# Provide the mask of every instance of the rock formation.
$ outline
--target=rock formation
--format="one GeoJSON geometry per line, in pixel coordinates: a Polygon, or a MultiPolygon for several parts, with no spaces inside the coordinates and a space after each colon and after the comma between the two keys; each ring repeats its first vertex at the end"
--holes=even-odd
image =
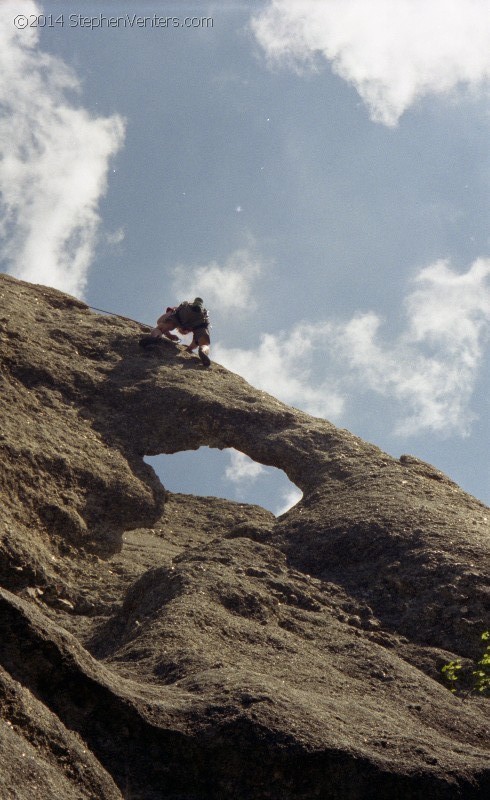
{"type": "Polygon", "coordinates": [[[0,277],[1,429],[0,510],[0,797],[4,800],[219,800],[351,800],[486,799],[490,794],[490,726],[487,700],[473,694],[461,699],[442,685],[440,667],[452,658],[474,659],[480,651],[480,634],[488,627],[490,510],[436,469],[412,456],[393,458],[348,432],[283,404],[216,364],[206,369],[180,346],[165,341],[148,353],[137,347],[142,326],[119,317],[94,314],[85,304],[52,289],[0,277]],[[261,464],[279,467],[303,492],[303,501],[279,518],[256,506],[167,492],[143,456],[202,447],[235,448],[261,464]]]}

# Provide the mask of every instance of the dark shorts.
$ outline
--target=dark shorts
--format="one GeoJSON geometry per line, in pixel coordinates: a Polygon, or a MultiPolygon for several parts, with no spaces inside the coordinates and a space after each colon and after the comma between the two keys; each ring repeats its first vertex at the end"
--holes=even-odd
{"type": "Polygon", "coordinates": [[[209,325],[204,325],[200,326],[192,331],[194,340],[197,344],[200,338],[207,335],[208,340],[210,340],[209,325]]]}

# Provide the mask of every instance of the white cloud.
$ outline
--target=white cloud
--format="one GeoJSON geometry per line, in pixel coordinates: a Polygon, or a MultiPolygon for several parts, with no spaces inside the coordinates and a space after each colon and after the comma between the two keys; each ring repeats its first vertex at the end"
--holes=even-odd
{"type": "Polygon", "coordinates": [[[244,454],[230,447],[229,453],[231,464],[225,469],[225,475],[226,479],[236,484],[244,482],[254,482],[265,470],[262,465],[254,461],[244,454]]]}
{"type": "Polygon", "coordinates": [[[411,322],[410,335],[416,342],[425,339],[436,344],[443,344],[448,351],[460,355],[464,351],[464,361],[471,367],[475,366],[481,355],[480,343],[490,322],[490,259],[481,258],[476,260],[466,273],[457,273],[450,268],[448,261],[441,260],[422,270],[416,278],[417,289],[408,297],[407,304],[411,322]]]}
{"type": "Polygon", "coordinates": [[[490,80],[490,16],[487,0],[363,0],[273,0],[270,4],[251,21],[255,35],[271,61],[313,65],[320,55],[330,61],[335,72],[355,87],[369,110],[372,119],[390,126],[396,125],[401,115],[421,97],[432,94],[447,93],[461,86],[479,88],[490,80]]]}
{"type": "Polygon", "coordinates": [[[337,355],[355,374],[358,386],[397,400],[405,411],[397,427],[398,434],[408,435],[427,430],[468,435],[473,416],[469,405],[482,360],[484,346],[490,332],[490,259],[477,259],[466,273],[458,273],[452,270],[446,261],[440,261],[420,271],[415,280],[416,288],[406,299],[407,328],[391,343],[381,343],[379,333],[381,321],[374,313],[363,314],[334,329],[331,340],[337,350],[337,355]]]}
{"type": "Polygon", "coordinates": [[[16,29],[12,20],[21,13],[29,18],[42,10],[33,0],[4,0],[0,12],[0,206],[3,218],[0,230],[2,240],[0,254],[13,274],[22,279],[51,285],[76,295],[83,294],[89,267],[93,258],[99,221],[97,209],[99,199],[106,192],[108,163],[123,142],[124,122],[119,116],[94,117],[85,109],[74,104],[71,98],[80,91],[80,85],[74,73],[60,60],[39,49],[36,28],[16,29]]]}
{"type": "Polygon", "coordinates": [[[314,329],[301,322],[286,334],[262,334],[259,346],[254,349],[229,349],[218,343],[214,349],[215,359],[256,386],[269,392],[283,401],[318,416],[339,420],[347,405],[347,398],[371,392],[389,399],[399,411],[396,433],[406,436],[426,431],[467,435],[472,423],[471,399],[490,332],[490,259],[479,259],[464,273],[455,272],[446,261],[439,261],[421,270],[414,280],[415,287],[405,300],[406,319],[404,328],[393,338],[383,341],[381,318],[373,312],[361,313],[345,323],[319,319],[314,329]]]}
{"type": "Polygon", "coordinates": [[[343,411],[344,400],[335,389],[335,381],[326,379],[319,384],[316,377],[318,370],[314,368],[313,357],[320,358],[325,348],[325,342],[317,328],[313,329],[304,323],[300,323],[287,333],[271,334],[262,334],[259,346],[254,350],[231,349],[217,343],[214,348],[214,358],[229,369],[240,374],[253,385],[270,393],[289,404],[303,409],[316,416],[336,417],[343,411]]]}
{"type": "Polygon", "coordinates": [[[191,267],[180,265],[174,269],[173,291],[178,298],[186,298],[192,296],[203,296],[206,305],[219,307],[220,313],[250,310],[256,306],[252,296],[255,280],[262,274],[263,265],[261,261],[250,249],[244,248],[238,250],[231,254],[222,267],[215,260],[205,265],[199,265],[191,267]]]}

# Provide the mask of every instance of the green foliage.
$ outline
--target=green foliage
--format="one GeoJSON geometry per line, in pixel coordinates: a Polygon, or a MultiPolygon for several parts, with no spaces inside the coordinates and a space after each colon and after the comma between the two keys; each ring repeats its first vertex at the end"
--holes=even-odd
{"type": "Polygon", "coordinates": [[[448,683],[451,692],[460,694],[464,691],[467,693],[476,692],[483,694],[489,691],[490,687],[490,631],[485,631],[481,637],[482,642],[487,643],[480,659],[476,663],[464,668],[460,659],[454,660],[443,666],[441,671],[444,678],[448,683]],[[461,679],[460,684],[455,684],[461,679]],[[459,687],[464,685],[464,690],[459,687]]]}
{"type": "Polygon", "coordinates": [[[462,669],[462,665],[460,659],[451,661],[442,667],[442,673],[446,681],[448,681],[451,685],[449,686],[451,693],[456,693],[457,690],[454,684],[458,679],[458,671],[462,669]]]}
{"type": "Polygon", "coordinates": [[[490,689],[490,632],[487,631],[482,634],[482,641],[488,642],[480,660],[476,664],[477,669],[473,672],[475,687],[474,687],[476,691],[483,693],[490,689]]]}

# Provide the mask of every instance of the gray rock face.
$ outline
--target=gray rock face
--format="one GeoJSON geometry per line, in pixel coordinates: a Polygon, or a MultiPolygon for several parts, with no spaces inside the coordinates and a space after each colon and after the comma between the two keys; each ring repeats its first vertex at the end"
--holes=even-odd
{"type": "Polygon", "coordinates": [[[440,667],[452,658],[474,659],[480,651],[480,634],[488,627],[490,510],[431,466],[409,455],[397,460],[332,424],[288,407],[218,365],[206,369],[180,346],[165,341],[149,352],[137,347],[142,327],[121,318],[95,315],[82,303],[59,292],[0,277],[1,426],[0,431],[0,796],[6,800],[77,798],[152,800],[256,800],[478,798],[490,796],[490,772],[488,700],[471,695],[463,701],[440,684],[440,667]],[[279,519],[257,506],[168,493],[143,457],[202,447],[236,448],[260,463],[281,468],[304,493],[302,501],[279,519]]]}

